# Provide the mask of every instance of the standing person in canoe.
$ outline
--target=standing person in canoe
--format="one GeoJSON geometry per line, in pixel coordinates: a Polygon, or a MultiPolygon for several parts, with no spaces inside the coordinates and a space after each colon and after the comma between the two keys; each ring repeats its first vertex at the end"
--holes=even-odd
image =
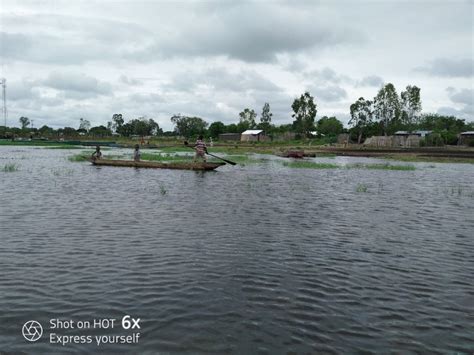
{"type": "Polygon", "coordinates": [[[100,146],[96,146],[96,150],[95,151],[91,156],[92,160],[98,160],[102,159],[102,154],[100,148],[100,146]]]}
{"type": "Polygon", "coordinates": [[[206,145],[203,140],[203,136],[201,135],[199,135],[198,139],[195,144],[194,148],[196,152],[195,154],[194,161],[195,162],[197,162],[198,159],[202,159],[205,163],[207,160],[205,154],[206,152],[207,154],[207,149],[206,145]]]}
{"type": "Polygon", "coordinates": [[[141,154],[139,149],[139,145],[137,143],[135,146],[134,156],[133,154],[133,160],[137,162],[139,162],[141,157],[141,154]]]}

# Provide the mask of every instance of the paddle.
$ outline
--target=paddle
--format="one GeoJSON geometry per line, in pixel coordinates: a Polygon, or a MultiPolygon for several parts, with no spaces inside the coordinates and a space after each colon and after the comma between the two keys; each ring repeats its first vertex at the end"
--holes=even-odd
{"type": "MultiPolygon", "coordinates": [[[[221,160],[231,165],[235,165],[238,164],[234,162],[220,157],[212,154],[208,152],[207,153],[207,148],[205,153],[211,156],[221,160]]],[[[195,148],[189,145],[190,144],[186,141],[185,140],[184,145],[194,150],[195,148]]]]}

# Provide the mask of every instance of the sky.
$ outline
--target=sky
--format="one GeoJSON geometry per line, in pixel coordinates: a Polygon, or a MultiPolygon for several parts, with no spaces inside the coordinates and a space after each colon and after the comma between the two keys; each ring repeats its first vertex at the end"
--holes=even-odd
{"type": "Polygon", "coordinates": [[[175,114],[198,116],[209,122],[237,123],[241,112],[247,107],[256,111],[259,119],[264,103],[269,102],[275,124],[292,123],[291,103],[307,90],[314,96],[318,112],[316,118],[335,116],[346,124],[350,118],[349,106],[360,97],[372,99],[384,83],[393,83],[399,93],[409,85],[421,87],[423,113],[449,114],[474,122],[474,0],[442,1],[209,1],[182,1],[36,0],[0,0],[0,35],[1,77],[6,78],[8,126],[19,126],[19,117],[25,116],[33,120],[34,127],[45,125],[56,128],[67,126],[78,128],[80,117],[89,120],[93,126],[107,123],[115,113],[121,113],[126,120],[141,117],[153,118],[165,130],[174,129],[169,117],[175,114]]]}

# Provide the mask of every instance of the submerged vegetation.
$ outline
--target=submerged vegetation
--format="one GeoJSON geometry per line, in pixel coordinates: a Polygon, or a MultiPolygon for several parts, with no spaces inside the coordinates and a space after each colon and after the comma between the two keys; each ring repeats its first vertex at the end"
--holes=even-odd
{"type": "Polygon", "coordinates": [[[3,172],[14,172],[19,170],[18,166],[14,163],[8,163],[4,165],[2,169],[3,172]]]}
{"type": "Polygon", "coordinates": [[[359,183],[357,186],[356,191],[357,192],[364,192],[364,193],[368,191],[368,189],[367,185],[359,183]]]}
{"type": "Polygon", "coordinates": [[[283,165],[287,167],[294,168],[318,169],[334,169],[341,168],[341,166],[335,164],[329,163],[322,163],[307,161],[291,161],[289,162],[283,162],[283,165]]]}
{"type": "Polygon", "coordinates": [[[361,164],[361,163],[346,165],[339,165],[331,163],[324,163],[308,161],[291,161],[289,162],[283,162],[284,166],[292,168],[320,169],[358,169],[381,170],[394,170],[409,171],[416,170],[415,166],[409,165],[401,165],[379,164],[361,164]]]}

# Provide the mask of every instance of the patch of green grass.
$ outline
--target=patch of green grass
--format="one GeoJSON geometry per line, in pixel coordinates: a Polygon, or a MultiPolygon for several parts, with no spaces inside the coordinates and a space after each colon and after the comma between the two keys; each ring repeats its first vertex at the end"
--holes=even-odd
{"type": "Polygon", "coordinates": [[[355,164],[351,165],[348,165],[347,168],[365,169],[374,170],[392,170],[411,171],[416,170],[415,166],[409,165],[400,165],[380,164],[355,164]]]}
{"type": "Polygon", "coordinates": [[[318,169],[335,169],[340,168],[340,166],[335,164],[329,163],[322,163],[307,161],[290,161],[288,162],[283,162],[283,165],[287,167],[294,168],[318,169]]]}
{"type": "Polygon", "coordinates": [[[14,172],[19,170],[19,167],[14,163],[8,163],[4,165],[2,169],[3,172],[14,172]]]}
{"type": "Polygon", "coordinates": [[[357,186],[356,191],[357,192],[362,192],[364,193],[368,191],[368,189],[367,185],[359,183],[357,186]]]}
{"type": "Polygon", "coordinates": [[[181,155],[165,154],[145,153],[141,153],[141,158],[142,160],[151,161],[176,161],[174,162],[182,161],[186,161],[188,162],[193,159],[193,154],[187,155],[181,155]]]}

